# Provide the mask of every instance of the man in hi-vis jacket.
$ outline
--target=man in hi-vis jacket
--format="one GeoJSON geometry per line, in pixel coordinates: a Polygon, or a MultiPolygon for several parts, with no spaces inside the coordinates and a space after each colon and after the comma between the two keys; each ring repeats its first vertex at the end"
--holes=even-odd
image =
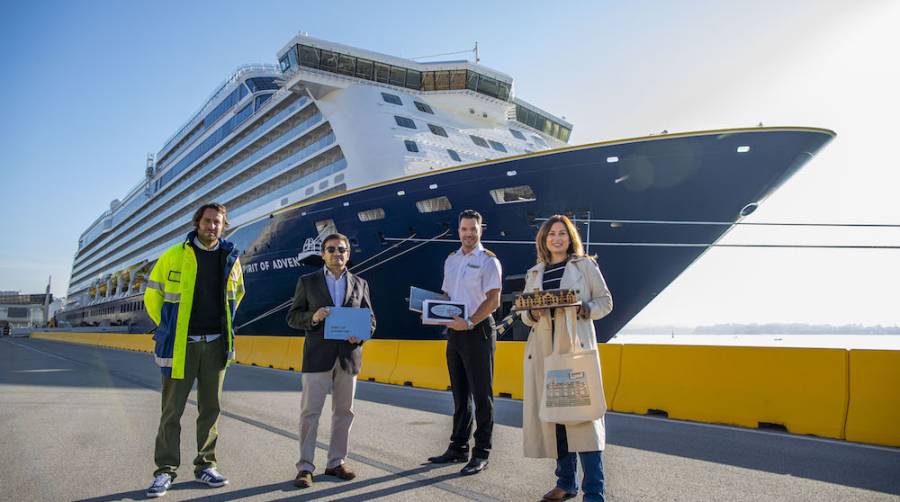
{"type": "Polygon", "coordinates": [[[180,462],[180,421],[189,394],[196,378],[198,407],[197,432],[198,453],[193,463],[196,480],[212,487],[223,487],[229,481],[217,471],[215,449],[222,388],[226,367],[234,357],[233,318],[244,293],[243,278],[237,250],[231,242],[220,239],[227,222],[226,207],[217,203],[209,203],[198,208],[193,217],[194,229],[184,241],[169,248],[159,259],[151,272],[144,296],[147,313],[158,326],[154,334],[156,363],[162,368],[162,410],[155,446],[156,469],[153,482],[146,492],[148,497],[159,497],[165,494],[175,478],[180,462]]]}

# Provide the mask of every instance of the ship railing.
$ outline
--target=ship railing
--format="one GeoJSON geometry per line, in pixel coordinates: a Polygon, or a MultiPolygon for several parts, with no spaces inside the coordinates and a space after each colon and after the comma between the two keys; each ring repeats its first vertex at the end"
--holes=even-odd
{"type": "Polygon", "coordinates": [[[239,66],[231,73],[229,77],[216,88],[204,102],[204,103],[198,110],[180,129],[166,140],[163,147],[160,152],[167,150],[171,145],[172,142],[188,129],[193,127],[211,104],[216,100],[231,83],[239,79],[246,73],[257,71],[267,71],[280,73],[279,67],[274,64],[258,64],[248,64],[239,66]]]}

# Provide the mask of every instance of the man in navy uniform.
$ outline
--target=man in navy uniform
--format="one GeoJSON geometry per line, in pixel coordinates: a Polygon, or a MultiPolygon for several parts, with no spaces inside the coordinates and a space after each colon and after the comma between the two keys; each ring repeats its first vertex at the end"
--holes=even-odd
{"type": "Polygon", "coordinates": [[[464,475],[471,475],[482,471],[488,464],[493,424],[493,366],[496,341],[492,313],[499,307],[502,281],[501,266],[495,254],[481,246],[482,216],[475,210],[466,210],[459,214],[458,229],[461,247],[449,255],[444,264],[443,292],[450,300],[465,303],[468,314],[466,320],[456,316],[448,326],[448,340],[446,354],[454,404],[453,428],[448,449],[443,454],[427,459],[434,463],[469,462],[460,472],[464,475]],[[473,417],[470,400],[474,401],[476,429],[474,433],[475,446],[469,459],[469,440],[472,435],[473,417]]]}

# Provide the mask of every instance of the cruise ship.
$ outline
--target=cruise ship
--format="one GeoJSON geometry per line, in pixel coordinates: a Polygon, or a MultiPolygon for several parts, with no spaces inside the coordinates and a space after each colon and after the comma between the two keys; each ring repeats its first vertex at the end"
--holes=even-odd
{"type": "MultiPolygon", "coordinates": [[[[455,234],[460,210],[474,208],[485,217],[483,243],[501,259],[504,278],[502,316],[511,310],[515,293],[523,289],[525,271],[535,263],[534,236],[543,219],[558,213],[571,215],[580,227],[589,253],[596,256],[614,298],[614,312],[596,323],[600,341],[608,340],[705,251],[835,137],[831,130],[808,127],[757,127],[670,134],[568,145],[573,125],[518,96],[512,76],[471,61],[416,62],[298,34],[277,53],[278,65],[254,65],[238,68],[156,154],[148,156],[144,177],[82,233],[74,259],[66,308],[56,317],[63,326],[119,325],[133,332],[150,332],[154,326],[143,310],[142,295],[153,262],[166,248],[183,240],[191,228],[190,215],[199,204],[213,200],[227,205],[230,224],[225,236],[240,248],[247,293],[234,322],[240,335],[297,335],[284,321],[298,276],[319,268],[322,237],[337,230],[351,239],[351,270],[369,281],[379,328],[377,338],[441,338],[440,328],[421,325],[418,315],[408,310],[409,286],[439,290],[444,259],[460,245],[455,234]]],[[[523,339],[523,328],[505,331],[504,339],[523,339]]]]}

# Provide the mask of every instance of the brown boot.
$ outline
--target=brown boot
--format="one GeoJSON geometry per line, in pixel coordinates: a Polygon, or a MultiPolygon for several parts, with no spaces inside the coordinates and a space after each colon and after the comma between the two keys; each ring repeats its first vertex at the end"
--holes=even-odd
{"type": "Polygon", "coordinates": [[[310,488],[313,484],[313,479],[312,472],[305,470],[301,470],[297,475],[293,483],[295,487],[302,488],[310,488]]]}

